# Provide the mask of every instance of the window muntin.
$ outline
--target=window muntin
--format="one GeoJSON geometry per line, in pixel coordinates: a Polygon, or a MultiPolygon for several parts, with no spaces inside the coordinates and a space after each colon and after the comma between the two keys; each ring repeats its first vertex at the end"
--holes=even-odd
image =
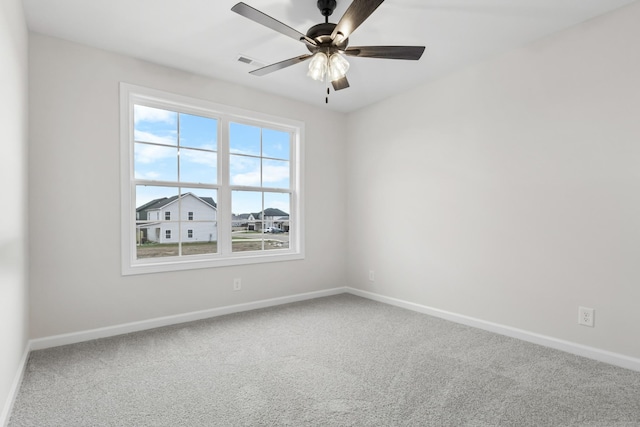
{"type": "Polygon", "coordinates": [[[302,123],[272,117],[123,84],[121,88],[123,120],[123,142],[124,162],[132,165],[123,176],[123,201],[130,200],[127,210],[123,210],[123,274],[128,274],[295,259],[303,258],[303,238],[301,225],[301,155],[302,123]],[[143,250],[150,237],[161,236],[167,239],[167,230],[173,246],[153,255],[143,250]],[[173,198],[171,206],[144,210],[144,205],[160,198],[173,198]],[[210,198],[209,212],[192,207],[194,201],[210,198]],[[249,246],[239,238],[247,236],[249,222],[253,230],[253,244],[249,246]],[[250,221],[245,218],[247,214],[256,214],[250,221]],[[135,220],[130,220],[130,212],[136,212],[135,220]],[[242,201],[249,194],[248,202],[242,201]]]}

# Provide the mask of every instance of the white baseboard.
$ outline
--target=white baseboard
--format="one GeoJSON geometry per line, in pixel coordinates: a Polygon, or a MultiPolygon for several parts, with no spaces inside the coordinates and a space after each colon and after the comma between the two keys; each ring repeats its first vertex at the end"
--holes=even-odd
{"type": "MultiPolygon", "coordinates": [[[[76,343],[171,325],[209,318],[229,314],[274,306],[344,293],[348,293],[381,302],[462,324],[552,348],[640,372],[640,359],[539,334],[446,311],[374,293],[350,287],[340,287],[331,289],[257,301],[176,315],[157,318],[136,322],[30,340],[28,350],[38,350],[47,348],[76,343]]],[[[22,365],[19,377],[15,380],[19,386],[24,368],[22,365]]],[[[23,359],[24,365],[28,356],[27,350],[23,359]]]]}
{"type": "Polygon", "coordinates": [[[18,394],[22,381],[26,367],[30,351],[28,342],[25,349],[12,384],[9,393],[0,413],[0,426],[4,427],[8,426],[9,420],[11,415],[15,400],[18,394]]]}
{"type": "Polygon", "coordinates": [[[257,301],[205,310],[175,315],[101,328],[34,339],[30,341],[30,350],[37,350],[87,341],[156,328],[229,314],[264,308],[311,299],[340,294],[348,291],[346,287],[337,288],[257,301]]]}
{"type": "Polygon", "coordinates": [[[345,291],[354,295],[418,312],[491,332],[552,348],[576,355],[636,371],[640,371],[640,359],[635,358],[612,352],[571,342],[519,329],[466,316],[426,306],[354,288],[348,287],[345,291]]]}

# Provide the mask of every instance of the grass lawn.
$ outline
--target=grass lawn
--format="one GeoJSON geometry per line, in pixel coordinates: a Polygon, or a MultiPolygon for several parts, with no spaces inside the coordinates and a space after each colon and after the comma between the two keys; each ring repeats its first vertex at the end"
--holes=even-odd
{"type": "MultiPolygon", "coordinates": [[[[137,246],[137,259],[163,257],[171,257],[179,255],[178,244],[166,244],[149,243],[137,246]]],[[[260,233],[249,233],[255,236],[239,237],[234,237],[232,241],[232,252],[253,251],[257,251],[262,250],[262,239],[254,237],[260,236],[260,233]]],[[[182,255],[190,255],[211,254],[217,252],[217,241],[212,242],[182,243],[182,255]]],[[[285,249],[289,247],[288,241],[272,240],[264,239],[264,250],[279,249],[285,249]]]]}

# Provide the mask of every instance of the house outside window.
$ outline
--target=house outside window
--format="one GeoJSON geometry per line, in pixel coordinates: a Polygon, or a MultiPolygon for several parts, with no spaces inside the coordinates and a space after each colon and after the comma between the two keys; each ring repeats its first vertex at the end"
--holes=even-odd
{"type": "Polygon", "coordinates": [[[121,83],[122,149],[122,267],[123,275],[299,259],[304,257],[302,174],[303,123],[121,83]]]}

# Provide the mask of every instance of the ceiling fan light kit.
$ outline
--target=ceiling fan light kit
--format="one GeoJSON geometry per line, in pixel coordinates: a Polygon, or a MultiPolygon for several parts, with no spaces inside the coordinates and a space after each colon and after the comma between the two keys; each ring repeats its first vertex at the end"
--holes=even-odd
{"type": "Polygon", "coordinates": [[[330,54],[320,51],[314,54],[309,65],[308,76],[317,81],[325,81],[326,78],[328,81],[333,82],[342,78],[345,77],[350,65],[344,56],[337,51],[330,54]]]}
{"type": "Polygon", "coordinates": [[[325,22],[312,26],[305,35],[266,14],[242,2],[236,4],[231,10],[266,27],[304,43],[310,53],[259,68],[249,73],[260,76],[282,69],[311,58],[307,75],[315,80],[330,82],[335,91],[350,87],[346,75],[350,65],[344,55],[360,57],[392,59],[419,60],[424,51],[425,46],[374,46],[348,47],[349,37],[385,0],[353,0],[337,24],[327,22],[328,18],[333,12],[337,5],[336,0],[317,0],[317,7],[325,18],[325,22]]]}

